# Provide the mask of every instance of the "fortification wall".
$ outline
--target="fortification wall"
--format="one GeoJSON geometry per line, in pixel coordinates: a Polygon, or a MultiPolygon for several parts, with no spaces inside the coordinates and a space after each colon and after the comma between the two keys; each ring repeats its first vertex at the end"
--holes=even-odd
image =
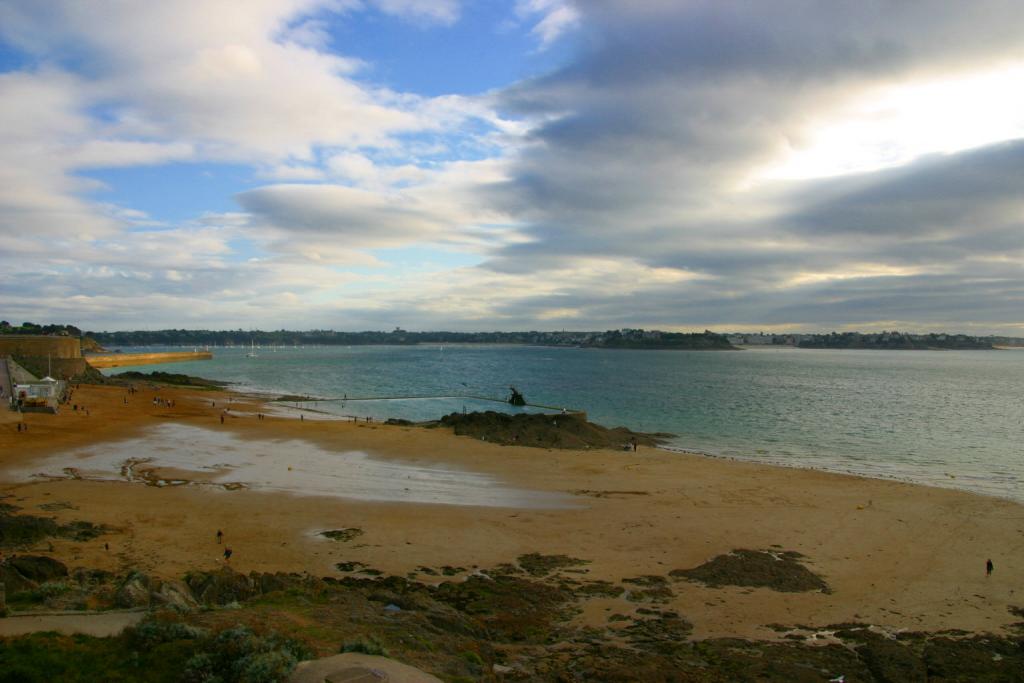
{"type": "Polygon", "coordinates": [[[46,359],[48,355],[51,359],[82,359],[81,340],[76,337],[31,335],[0,335],[0,356],[33,357],[46,359]]]}
{"type": "Polygon", "coordinates": [[[84,358],[54,358],[48,359],[44,356],[15,356],[14,360],[27,371],[39,379],[49,374],[53,379],[67,380],[78,377],[88,370],[88,365],[84,358]]]}

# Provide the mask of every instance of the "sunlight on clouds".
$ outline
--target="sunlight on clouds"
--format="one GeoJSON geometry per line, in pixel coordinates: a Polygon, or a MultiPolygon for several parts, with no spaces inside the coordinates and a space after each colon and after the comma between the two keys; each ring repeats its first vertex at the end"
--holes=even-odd
{"type": "Polygon", "coordinates": [[[554,308],[541,311],[537,314],[537,318],[540,320],[567,319],[578,318],[582,316],[582,312],[578,309],[572,308],[554,308]]]}
{"type": "Polygon", "coordinates": [[[946,154],[1024,136],[1024,64],[1016,63],[985,71],[931,80],[887,85],[862,91],[856,98],[826,118],[815,121],[799,136],[799,141],[783,156],[755,175],[763,180],[799,180],[878,170],[907,163],[925,154],[939,153],[946,154]]]}
{"type": "Polygon", "coordinates": [[[861,264],[854,266],[846,266],[841,270],[816,272],[812,271],[806,271],[795,274],[782,283],[781,287],[797,287],[839,281],[863,278],[890,277],[906,277],[934,272],[934,268],[902,266],[890,266],[879,264],[861,264]]]}

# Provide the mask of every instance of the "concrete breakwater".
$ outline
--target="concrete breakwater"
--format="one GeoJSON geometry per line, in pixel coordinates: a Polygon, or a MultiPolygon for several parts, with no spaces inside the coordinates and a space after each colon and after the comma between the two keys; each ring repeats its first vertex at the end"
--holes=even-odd
{"type": "Polygon", "coordinates": [[[195,352],[170,352],[136,353],[96,354],[85,355],[87,362],[95,368],[107,368],[127,366],[156,364],[178,362],[202,360],[210,360],[214,357],[211,351],[197,351],[195,352]]]}

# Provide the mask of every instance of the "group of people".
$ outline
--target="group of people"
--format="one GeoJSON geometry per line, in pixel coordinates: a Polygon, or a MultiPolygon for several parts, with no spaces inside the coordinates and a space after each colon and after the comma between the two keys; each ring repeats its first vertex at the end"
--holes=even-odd
{"type": "Polygon", "coordinates": [[[160,405],[165,407],[172,408],[176,405],[174,400],[165,399],[156,395],[153,399],[153,405],[160,405]]]}

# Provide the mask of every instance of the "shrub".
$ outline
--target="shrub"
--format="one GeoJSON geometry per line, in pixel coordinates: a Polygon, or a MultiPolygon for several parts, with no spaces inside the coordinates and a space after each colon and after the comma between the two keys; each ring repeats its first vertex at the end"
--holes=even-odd
{"type": "Polygon", "coordinates": [[[346,642],[342,645],[341,652],[344,653],[353,652],[381,656],[388,656],[388,652],[384,646],[371,635],[365,639],[361,638],[355,641],[346,642]]]}

